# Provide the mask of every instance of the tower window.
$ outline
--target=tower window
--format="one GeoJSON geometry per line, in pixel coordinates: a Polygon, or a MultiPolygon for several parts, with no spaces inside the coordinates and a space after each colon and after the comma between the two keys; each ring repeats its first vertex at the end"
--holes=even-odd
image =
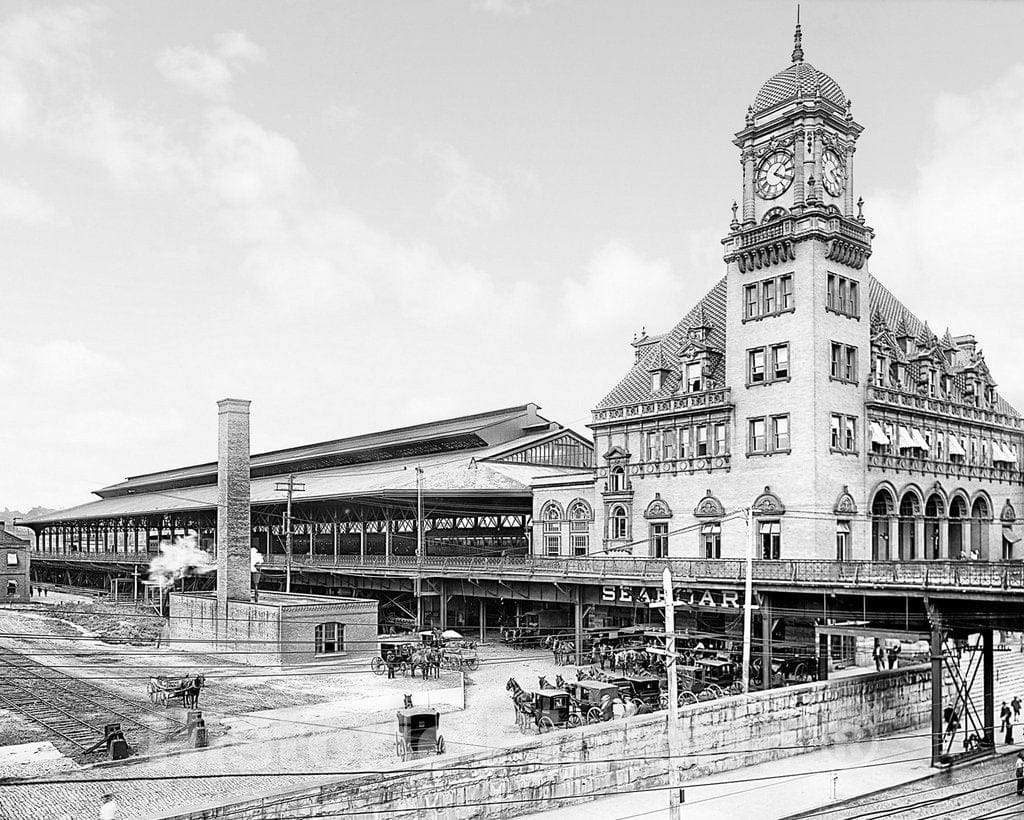
{"type": "Polygon", "coordinates": [[[748,378],[747,385],[750,386],[788,380],[790,376],[789,347],[788,342],[775,345],[748,350],[748,378]]]}
{"type": "Polygon", "coordinates": [[[831,345],[830,370],[830,380],[856,384],[858,379],[857,352],[857,347],[833,341],[831,345]]]}
{"type": "Polygon", "coordinates": [[[794,310],[793,283],[793,274],[786,274],[746,285],[743,294],[744,300],[743,313],[744,321],[763,318],[794,310]]]}
{"type": "Polygon", "coordinates": [[[859,287],[856,281],[830,272],[827,276],[827,285],[826,308],[833,312],[853,318],[859,318],[859,287]]]}

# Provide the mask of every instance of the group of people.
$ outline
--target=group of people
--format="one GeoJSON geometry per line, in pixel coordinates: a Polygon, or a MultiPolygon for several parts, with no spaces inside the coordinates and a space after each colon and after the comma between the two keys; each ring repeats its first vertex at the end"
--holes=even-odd
{"type": "Polygon", "coordinates": [[[1018,696],[1014,696],[1008,705],[1005,700],[1001,705],[1000,716],[1001,728],[1004,734],[1004,744],[1014,744],[1013,733],[1014,723],[1018,722],[1021,714],[1022,702],[1018,696]]]}
{"type": "Polygon", "coordinates": [[[972,548],[969,553],[964,549],[962,549],[959,555],[959,559],[964,561],[969,560],[975,561],[980,560],[980,552],[976,548],[972,548]]]}
{"type": "Polygon", "coordinates": [[[887,648],[877,642],[871,654],[878,672],[887,669],[897,669],[900,655],[902,650],[900,644],[891,645],[887,648]]]}

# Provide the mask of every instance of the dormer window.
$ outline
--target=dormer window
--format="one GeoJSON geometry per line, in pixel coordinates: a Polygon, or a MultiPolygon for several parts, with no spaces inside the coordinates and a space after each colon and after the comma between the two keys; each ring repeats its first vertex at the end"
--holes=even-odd
{"type": "Polygon", "coordinates": [[[703,381],[703,367],[702,363],[698,361],[686,363],[685,370],[685,376],[686,392],[691,393],[701,392],[704,388],[703,381]]]}
{"type": "Polygon", "coordinates": [[[651,374],[652,376],[652,392],[656,392],[660,391],[662,387],[662,383],[663,375],[661,371],[656,371],[651,374]]]}

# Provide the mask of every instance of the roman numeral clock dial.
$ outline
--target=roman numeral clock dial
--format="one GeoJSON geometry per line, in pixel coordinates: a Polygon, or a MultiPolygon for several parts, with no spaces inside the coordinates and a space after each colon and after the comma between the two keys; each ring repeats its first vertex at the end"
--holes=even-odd
{"type": "Polygon", "coordinates": [[[794,177],[794,163],[792,155],[788,151],[779,150],[771,153],[764,157],[757,167],[755,178],[755,184],[759,195],[764,199],[774,199],[784,193],[790,186],[794,177]]]}

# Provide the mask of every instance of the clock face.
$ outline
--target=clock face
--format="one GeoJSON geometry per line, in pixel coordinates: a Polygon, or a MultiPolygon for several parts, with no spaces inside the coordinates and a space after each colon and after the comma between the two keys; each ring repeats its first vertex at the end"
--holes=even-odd
{"type": "Polygon", "coordinates": [[[765,199],[773,199],[778,197],[790,187],[794,176],[794,164],[792,155],[786,151],[779,150],[771,153],[762,159],[757,168],[755,179],[758,194],[765,199]]]}
{"type": "Polygon", "coordinates": [[[824,153],[822,159],[822,182],[827,192],[833,196],[838,196],[843,192],[846,182],[846,170],[842,159],[834,150],[828,149],[824,153]]]}

